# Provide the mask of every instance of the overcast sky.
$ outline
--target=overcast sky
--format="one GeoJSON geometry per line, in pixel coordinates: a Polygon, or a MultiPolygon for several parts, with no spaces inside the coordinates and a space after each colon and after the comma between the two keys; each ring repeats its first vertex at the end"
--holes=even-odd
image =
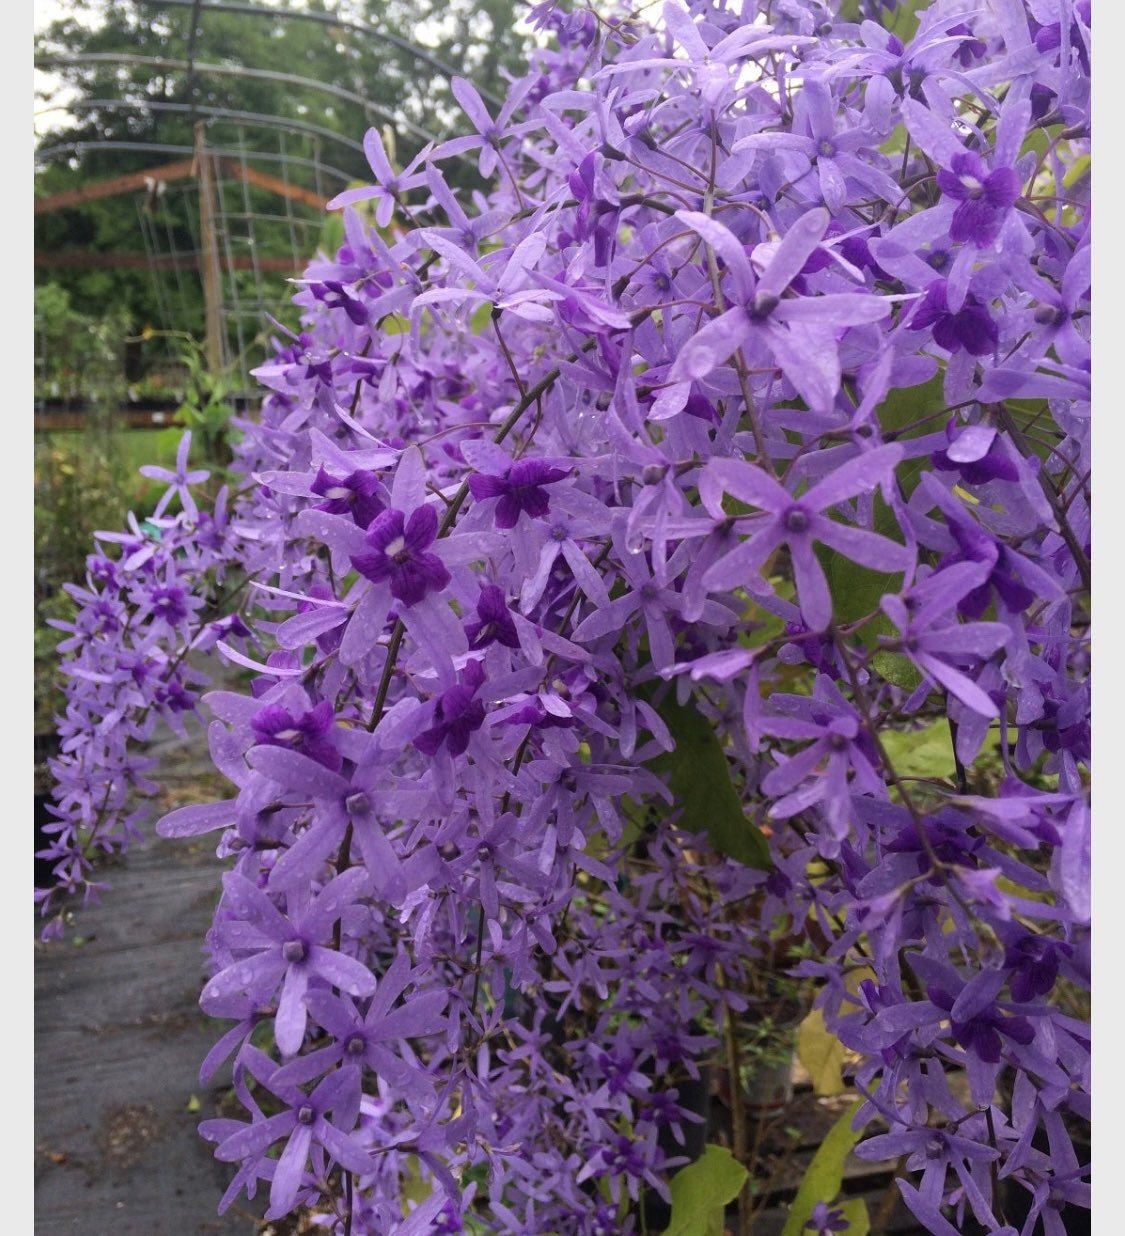
{"type": "MultiPolygon", "coordinates": [[[[67,95],[59,91],[60,80],[56,74],[34,69],[34,87],[37,96],[40,91],[47,91],[56,96],[45,103],[35,98],[34,132],[37,139],[50,132],[67,127],[68,115],[65,110],[46,110],[50,103],[66,104],[67,95]]],[[[73,6],[66,0],[34,0],[34,31],[38,33],[54,21],[73,13],[73,6]]]]}

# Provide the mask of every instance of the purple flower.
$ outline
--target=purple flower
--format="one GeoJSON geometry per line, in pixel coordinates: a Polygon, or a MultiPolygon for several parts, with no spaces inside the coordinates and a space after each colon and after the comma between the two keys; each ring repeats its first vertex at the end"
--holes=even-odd
{"type": "Polygon", "coordinates": [[[518,633],[503,590],[494,584],[482,586],[477,603],[477,620],[464,624],[470,651],[478,651],[495,642],[511,649],[518,649],[520,645],[518,633]]]}
{"type": "Polygon", "coordinates": [[[808,158],[809,168],[805,174],[797,174],[794,179],[804,187],[815,176],[816,188],[828,209],[836,215],[854,193],[854,186],[849,193],[849,181],[862,187],[864,192],[894,202],[902,193],[893,178],[879,167],[871,152],[878,142],[878,136],[867,126],[843,124],[838,130],[838,109],[825,83],[810,78],[795,98],[793,125],[783,131],[754,134],[736,143],[732,153],[750,150],[777,152],[793,150],[808,158]]]}
{"type": "Polygon", "coordinates": [[[966,484],[981,485],[997,479],[1015,481],[1019,480],[1019,470],[994,428],[982,425],[959,426],[955,419],[951,418],[946,425],[947,447],[932,454],[931,461],[939,471],[958,471],[966,484]]]}
{"type": "Polygon", "coordinates": [[[972,293],[967,294],[963,306],[954,313],[948,307],[948,282],[940,278],[930,283],[921,302],[910,317],[908,328],[915,331],[931,329],[935,343],[954,354],[963,350],[974,356],[983,356],[995,350],[999,339],[998,327],[985,305],[981,304],[972,293]]]}
{"type": "Polygon", "coordinates": [[[955,660],[988,658],[1008,641],[1011,632],[1004,624],[994,622],[958,623],[951,617],[952,611],[967,594],[982,584],[991,572],[991,563],[961,562],[933,574],[906,594],[906,600],[896,595],[884,595],[881,604],[883,610],[900,629],[899,646],[906,655],[969,708],[987,717],[998,717],[998,705],[964,672],[950,663],[955,660]]]}
{"type": "Polygon", "coordinates": [[[298,902],[289,917],[284,916],[266,893],[235,872],[225,872],[223,908],[238,919],[219,920],[216,930],[220,939],[229,931],[241,950],[248,949],[248,955],[228,965],[206,983],[200,1003],[205,1010],[234,993],[244,993],[263,1004],[270,999],[281,984],[274,1030],[278,1049],[288,1056],[300,1050],[307,1024],[306,994],[312,983],[321,982],[355,996],[372,995],[377,984],[374,977],[365,965],[327,945],[333,926],[363,892],[369,878],[361,868],[352,868],[329,881],[318,894],[298,902]]]}
{"type": "MultiPolygon", "coordinates": [[[[905,1202],[935,1236],[1000,1228],[999,1180],[1030,1195],[1030,1226],[1061,1236],[1061,1204],[1089,1201],[1070,1131],[1089,1117],[1089,769],[1091,492],[1088,0],[1029,18],[1023,0],[928,6],[904,39],[886,30],[896,0],[775,0],[771,5],[679,0],[599,19],[540,3],[531,20],[548,30],[502,102],[460,80],[451,89],[473,124],[398,171],[374,131],[364,142],[377,185],[344,193],[344,244],[297,282],[301,335],[278,331],[260,413],[234,421],[231,495],[195,512],[185,443],[158,521],[103,536],[62,627],[65,695],[48,850],[62,891],[39,896],[52,934],[70,893],[97,894],[91,858],[138,835],[134,798],[153,794],[143,749],[158,722],[191,723],[203,650],[253,673],[247,689],[210,692],[209,749],[233,796],[172,811],[158,826],[169,837],[214,833],[230,873],[209,934],[205,1010],[228,1021],[205,1068],[227,1061],[246,1117],[204,1126],[235,1171],[223,1204],[268,1182],[271,1212],[302,1205],[327,1226],[414,1236],[472,1226],[477,1176],[490,1231],[605,1236],[634,1228],[692,1143],[678,1105],[719,1048],[713,1026],[753,1011],[751,981],[768,959],[810,983],[864,1100],[857,1122],[885,1121],[872,1149],[908,1158],[905,1202]],[[759,872],[713,850],[758,824],[773,866],[759,872]],[[493,183],[440,172],[471,151],[493,183]],[[767,959],[786,922],[798,947],[767,959]]],[[[841,1234],[843,1206],[825,1194],[804,1232],[841,1234]]]]}
{"type": "Polygon", "coordinates": [[[533,83],[531,78],[524,79],[518,86],[509,92],[495,120],[491,116],[478,91],[468,80],[454,75],[450,83],[453,94],[480,137],[457,138],[445,146],[446,151],[460,153],[480,146],[479,171],[482,177],[490,177],[497,167],[502,139],[527,131],[528,125],[512,125],[511,117],[519,108],[524,95],[529,91],[533,83]]]}
{"type": "Polygon", "coordinates": [[[1019,1003],[1026,1003],[1050,993],[1057,979],[1061,958],[1073,955],[1073,948],[1065,942],[1027,934],[1023,934],[1005,952],[1004,964],[1011,972],[1010,988],[1013,1000],[1019,1003]]]}
{"type": "Polygon", "coordinates": [[[345,190],[327,202],[328,209],[335,210],[366,200],[377,199],[375,221],[378,227],[387,228],[394,214],[395,206],[401,203],[403,195],[412,188],[425,184],[425,176],[417,170],[429,152],[428,147],[420,151],[402,173],[394,173],[377,129],[371,127],[364,136],[364,150],[377,184],[372,186],[345,190]]]}
{"type": "Polygon", "coordinates": [[[1003,1038],[1007,1037],[1022,1045],[1029,1045],[1034,1040],[1034,1031],[1027,1019],[1021,1016],[1002,1014],[998,1008],[969,1006],[958,1016],[958,1010],[965,996],[957,997],[938,987],[932,986],[927,989],[927,996],[935,1006],[951,1015],[951,1031],[956,1042],[986,1063],[994,1064],[1000,1061],[1003,1038]]]}
{"type": "Polygon", "coordinates": [[[909,568],[911,552],[881,535],[829,519],[823,512],[860,493],[869,492],[888,481],[904,452],[901,446],[892,444],[858,455],[837,468],[802,496],[796,499],[775,479],[753,465],[732,460],[712,460],[704,476],[714,487],[766,512],[752,520],[749,538],[710,567],[702,580],[708,589],[755,588],[752,576],[781,543],[789,547],[802,614],[811,630],[823,630],[832,619],[832,601],[826,578],[813,550],[814,541],[824,543],[849,558],[881,572],[897,572],[909,568]]]}
{"type": "Polygon", "coordinates": [[[953,215],[949,236],[956,242],[969,242],[982,249],[989,247],[997,238],[1009,209],[1018,200],[1021,190],[1019,178],[1013,169],[1005,167],[988,172],[978,154],[966,152],[953,157],[950,169],[940,168],[937,174],[937,183],[944,195],[959,203],[953,215]]]}
{"type": "Polygon", "coordinates": [[[333,742],[334,715],[330,701],[322,700],[311,709],[295,716],[281,703],[267,705],[249,719],[257,743],[281,747],[300,752],[333,772],[339,772],[343,758],[333,742]]]}
{"type": "Polygon", "coordinates": [[[429,991],[413,996],[394,1008],[403,991],[418,980],[419,972],[412,969],[404,953],[398,955],[388,971],[381,977],[376,991],[364,1013],[351,998],[321,990],[310,991],[305,999],[312,1016],[334,1039],[334,1043],[292,1060],[274,1075],[275,1083],[302,1084],[339,1066],[351,1072],[358,1102],[364,1064],[401,1094],[416,1098],[433,1098],[433,1085],[418,1066],[407,1062],[390,1046],[395,1042],[442,1033],[446,1024],[440,1013],[449,1000],[446,991],[429,991]]]}
{"type": "Polygon", "coordinates": [[[286,1109],[273,1116],[261,1118],[232,1130],[230,1121],[204,1122],[200,1130],[206,1138],[214,1130],[222,1135],[214,1155],[224,1162],[261,1161],[272,1144],[286,1138],[271,1182],[269,1218],[278,1219],[290,1211],[296,1203],[310,1155],[320,1146],[345,1169],[361,1175],[370,1171],[374,1160],[349,1134],[357,1121],[359,1105],[352,1093],[347,1074],[338,1071],[321,1082],[309,1095],[296,1086],[275,1080],[276,1068],[266,1055],[251,1046],[243,1057],[258,1082],[286,1104],[286,1109]]]}
{"type": "Polygon", "coordinates": [[[971,27],[963,23],[959,23],[949,27],[947,32],[950,36],[957,35],[966,36],[957,47],[956,57],[963,69],[968,69],[984,57],[987,51],[987,44],[983,40],[974,37],[971,27]]]}
{"type": "Polygon", "coordinates": [[[313,508],[336,514],[350,514],[359,527],[366,529],[376,517],[386,509],[386,504],[378,494],[382,487],[376,473],[366,469],[356,470],[342,478],[331,476],[322,465],[310,487],[312,492],[327,499],[313,508]]]}
{"type": "Polygon", "coordinates": [[[171,627],[177,627],[187,619],[189,612],[186,595],[182,588],[172,586],[154,588],[149,595],[149,601],[153,614],[171,627]]]}
{"type": "Polygon", "coordinates": [[[731,277],[734,305],[706,323],[683,346],[668,372],[669,381],[679,383],[702,379],[741,348],[757,345],[777,364],[812,410],[823,411],[831,407],[839,390],[840,368],[837,334],[849,327],[881,320],[890,314],[891,305],[887,298],[856,294],[787,297],[783,296],[826,233],[830,217],[828,211],[816,207],[795,221],[777,246],[763,275],[755,277],[744,247],[726,227],[700,212],[679,210],[676,217],[697,232],[726,264],[731,277]]]}
{"type": "Polygon", "coordinates": [[[817,678],[812,698],[774,694],[771,712],[760,720],[761,732],[794,740],[811,739],[815,741],[770,770],[761,782],[761,791],[774,800],[769,810],[769,817],[782,820],[821,803],[832,832],[838,841],[844,837],[851,820],[849,770],[855,770],[854,789],[877,793],[882,784],[874,769],[879,765],[871,741],[862,730],[858,716],[825,674],[817,678]]]}
{"type": "Polygon", "coordinates": [[[569,473],[538,458],[527,458],[513,462],[503,475],[475,473],[468,478],[469,489],[476,501],[497,498],[494,516],[496,527],[506,529],[514,527],[523,511],[531,518],[541,518],[547,515],[549,508],[549,497],[544,487],[565,478],[569,473]]]}
{"type": "Polygon", "coordinates": [[[391,595],[407,606],[415,605],[430,592],[443,590],[450,582],[451,577],[442,559],[425,550],[436,541],[438,523],[436,511],[432,507],[423,505],[412,511],[408,519],[402,511],[391,508],[376,517],[368,528],[366,538],[369,550],[351,557],[352,564],[359,572],[374,583],[389,581],[391,595]]]}
{"type": "Polygon", "coordinates": [[[426,755],[434,756],[443,745],[453,757],[463,754],[469,743],[471,735],[483,725],[485,717],[484,703],[474,697],[485,678],[483,662],[478,659],[468,662],[460,673],[457,684],[443,692],[435,705],[434,718],[436,724],[419,734],[412,744],[426,755]]]}
{"type": "Polygon", "coordinates": [[[187,431],[183,435],[178,446],[174,471],[158,465],[142,465],[139,470],[144,476],[167,483],[171,486],[162,496],[153,512],[153,519],[159,519],[164,513],[173,497],[178,496],[189,519],[194,523],[198,517],[198,509],[189,487],[207,480],[210,474],[206,469],[188,471],[188,460],[192,438],[191,432],[187,431]]]}
{"type": "Polygon", "coordinates": [[[832,1233],[846,1232],[851,1226],[842,1209],[836,1208],[830,1208],[826,1202],[820,1200],[814,1207],[810,1218],[802,1230],[812,1231],[817,1236],[832,1236],[832,1233]]]}

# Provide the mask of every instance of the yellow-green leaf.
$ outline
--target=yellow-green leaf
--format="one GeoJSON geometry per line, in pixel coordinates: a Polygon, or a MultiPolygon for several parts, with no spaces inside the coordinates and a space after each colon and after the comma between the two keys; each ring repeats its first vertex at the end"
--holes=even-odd
{"type": "Polygon", "coordinates": [[[433,1190],[432,1184],[423,1177],[416,1157],[411,1156],[406,1159],[406,1169],[399,1190],[401,1199],[406,1202],[420,1203],[428,1198],[433,1190]]]}
{"type": "Polygon", "coordinates": [[[676,1172],[670,1183],[672,1198],[671,1221],[663,1236],[722,1236],[724,1207],[737,1197],[748,1176],[747,1170],[723,1147],[709,1143],[700,1159],[676,1172]]]}
{"type": "Polygon", "coordinates": [[[914,691],[922,682],[922,675],[912,661],[903,654],[884,649],[875,653],[871,659],[871,664],[884,680],[908,691],[914,691]]]}
{"type": "Polygon", "coordinates": [[[887,730],[880,734],[881,741],[897,773],[902,776],[944,779],[955,777],[955,760],[949,728],[944,720],[921,729],[907,732],[887,730]]]}
{"type": "Polygon", "coordinates": [[[836,1208],[840,1209],[849,1225],[844,1236],[867,1236],[870,1231],[870,1221],[866,1201],[862,1198],[852,1198],[837,1203],[836,1208]]]}
{"type": "Polygon", "coordinates": [[[813,1009],[799,1025],[797,1035],[797,1052],[799,1060],[810,1076],[815,1092],[822,1097],[843,1094],[847,1090],[842,1073],[846,1050],[838,1038],[828,1030],[821,1009],[813,1009]]]}
{"type": "Polygon", "coordinates": [[[851,1130],[851,1122],[862,1103],[857,1100],[844,1111],[829,1131],[805,1172],[783,1229],[782,1236],[800,1236],[817,1202],[832,1203],[840,1191],[846,1159],[859,1137],[859,1133],[851,1130]]]}

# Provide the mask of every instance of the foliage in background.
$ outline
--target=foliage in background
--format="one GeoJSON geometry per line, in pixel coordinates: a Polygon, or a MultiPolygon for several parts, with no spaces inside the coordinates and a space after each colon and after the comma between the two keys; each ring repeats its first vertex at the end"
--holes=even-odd
{"type": "MultiPolygon", "coordinates": [[[[213,147],[236,151],[242,146],[288,156],[287,161],[255,164],[261,170],[327,196],[366,175],[366,165],[357,137],[372,123],[394,125],[394,118],[443,135],[457,112],[446,75],[381,35],[392,35],[494,89],[502,87],[502,71],[519,67],[526,39],[517,29],[517,0],[402,4],[371,0],[337,6],[317,1],[304,7],[371,26],[373,38],[332,24],[283,18],[264,4],[258,14],[221,11],[204,5],[195,42],[190,39],[191,6],[136,0],[74,0],[67,14],[36,34],[36,57],[97,55],[108,59],[76,64],[55,62],[51,67],[69,101],[66,125],[39,141],[41,150],[75,145],[38,158],[35,189],[38,197],[188,157],[194,142],[191,107],[218,108],[317,126],[326,134],[289,132],[280,139],[275,125],[208,118],[208,141],[213,147]],[[253,70],[276,71],[343,88],[385,109],[383,114],[310,87],[253,76],[253,70]],[[250,69],[248,75],[195,73],[143,63],[143,57],[186,61],[190,45],[198,62],[250,69]],[[327,163],[344,174],[323,181],[302,160],[327,163]]],[[[35,218],[36,252],[142,253],[142,211],[163,251],[191,255],[199,249],[198,201],[175,181],[160,198],[135,193],[74,206],[35,218]]],[[[36,280],[64,288],[78,312],[98,316],[111,304],[126,316],[130,334],[165,326],[203,335],[203,300],[199,279],[191,266],[177,276],[134,269],[36,270],[36,280]]],[[[284,203],[260,187],[234,187],[230,208],[266,215],[254,225],[259,257],[290,256],[294,242],[305,259],[314,253],[317,230],[308,228],[309,210],[296,206],[297,225],[287,220],[284,203]]],[[[399,126],[398,155],[406,163],[425,141],[419,132],[399,126]]],[[[458,171],[464,183],[482,184],[469,162],[458,171]]],[[[284,275],[265,276],[283,302],[284,275]]],[[[243,295],[251,296],[252,274],[238,275],[243,295]]]]}
{"type": "Polygon", "coordinates": [[[128,313],[112,300],[100,304],[97,313],[84,313],[75,308],[68,290],[57,281],[51,280],[36,286],[34,303],[35,349],[34,396],[37,404],[47,401],[75,404],[92,400],[108,402],[121,397],[122,373],[122,342],[128,331],[128,313]]]}

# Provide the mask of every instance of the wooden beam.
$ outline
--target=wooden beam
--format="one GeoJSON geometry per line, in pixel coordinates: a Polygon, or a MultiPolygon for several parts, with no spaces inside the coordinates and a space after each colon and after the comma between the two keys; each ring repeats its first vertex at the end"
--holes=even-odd
{"type": "MultiPolygon", "coordinates": [[[[146,189],[152,180],[168,182],[190,178],[195,174],[195,160],[183,160],[96,182],[35,199],[34,215],[44,214],[108,197],[146,189]]],[[[238,180],[301,203],[319,211],[325,210],[328,199],[310,190],[249,167],[243,167],[239,161],[229,157],[219,160],[225,173],[238,180]]]]}
{"type": "MultiPolygon", "coordinates": [[[[198,256],[193,253],[155,255],[151,257],[142,252],[102,252],[75,250],[36,252],[33,263],[36,267],[62,269],[133,269],[198,270],[198,256]]],[[[289,257],[259,257],[256,262],[249,256],[235,256],[230,260],[220,253],[220,264],[226,270],[253,270],[256,266],[261,272],[277,273],[298,272],[304,268],[305,259],[289,257]]]]}
{"type": "Polygon", "coordinates": [[[291,184],[282,179],[261,172],[249,167],[245,167],[231,157],[224,157],[220,161],[224,171],[230,176],[261,189],[269,191],[311,207],[319,211],[326,209],[328,199],[300,186],[291,184]]]}
{"type": "Polygon", "coordinates": [[[204,294],[205,322],[205,345],[208,365],[211,375],[218,376],[222,371],[225,360],[225,341],[221,310],[222,296],[217,232],[215,220],[216,210],[212,157],[206,146],[206,121],[200,120],[195,123],[195,162],[199,185],[200,231],[202,249],[199,266],[204,294]]]}
{"type": "Polygon", "coordinates": [[[194,160],[183,160],[87,184],[75,189],[67,190],[36,199],[34,203],[34,214],[38,215],[104,198],[147,189],[146,181],[172,181],[190,178],[194,175],[194,160]]]}

